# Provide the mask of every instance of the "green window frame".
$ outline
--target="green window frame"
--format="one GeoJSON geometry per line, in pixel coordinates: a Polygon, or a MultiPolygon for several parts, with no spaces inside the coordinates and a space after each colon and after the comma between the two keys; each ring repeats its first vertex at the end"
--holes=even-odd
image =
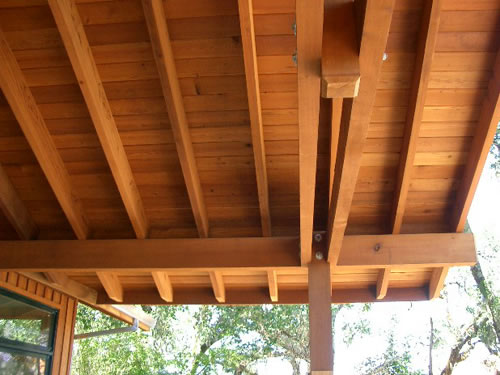
{"type": "MultiPolygon", "coordinates": [[[[48,327],[48,336],[46,345],[40,345],[4,337],[2,337],[0,331],[0,368],[1,370],[2,353],[9,355],[19,355],[39,359],[43,359],[45,362],[45,370],[43,375],[51,375],[52,361],[54,353],[54,346],[58,317],[58,310],[18,294],[12,292],[6,289],[0,288],[0,297],[5,297],[21,304],[30,306],[47,313],[50,320],[48,327]]],[[[2,319],[1,314],[0,319],[2,319]]]]}

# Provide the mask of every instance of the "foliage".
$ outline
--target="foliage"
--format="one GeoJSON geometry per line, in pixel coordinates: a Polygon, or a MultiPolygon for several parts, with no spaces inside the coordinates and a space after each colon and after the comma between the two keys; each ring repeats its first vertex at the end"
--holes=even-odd
{"type": "Polygon", "coordinates": [[[491,167],[495,170],[497,177],[500,176],[500,123],[499,121],[497,128],[494,138],[492,146],[490,150],[490,152],[493,156],[493,160],[491,164],[491,167]]]}
{"type": "Polygon", "coordinates": [[[387,348],[381,355],[369,358],[365,360],[359,369],[359,374],[372,375],[423,375],[423,373],[419,371],[415,371],[411,369],[411,352],[409,343],[407,342],[397,345],[394,337],[394,333],[392,330],[389,334],[387,341],[387,348]]]}

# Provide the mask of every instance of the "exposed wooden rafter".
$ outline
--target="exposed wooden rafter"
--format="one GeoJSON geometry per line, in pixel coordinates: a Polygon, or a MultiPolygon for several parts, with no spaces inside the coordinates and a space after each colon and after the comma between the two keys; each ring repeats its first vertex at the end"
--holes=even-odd
{"type": "Polygon", "coordinates": [[[142,0],[145,17],[149,32],[154,55],[171,126],[174,136],[178,154],[199,235],[201,237],[209,237],[209,226],[205,203],[199,177],[186,115],[171,44],[162,0],[142,0]]]}
{"type": "Polygon", "coordinates": [[[225,303],[226,296],[226,292],[223,277],[222,272],[218,271],[210,271],[209,274],[210,279],[212,286],[213,292],[216,299],[218,303],[225,303]]]}
{"type": "Polygon", "coordinates": [[[431,71],[431,67],[438,33],[441,10],[441,0],[427,0],[422,18],[422,23],[420,29],[420,34],[412,86],[409,102],[407,119],[401,154],[391,219],[392,233],[396,234],[400,233],[404,215],[416,152],[417,143],[421,126],[425,100],[431,71]]]}
{"type": "Polygon", "coordinates": [[[278,294],[278,284],[277,271],[275,270],[268,270],[267,273],[269,292],[270,298],[272,302],[277,302],[279,297],[278,294]]]}
{"type": "Polygon", "coordinates": [[[335,98],[354,97],[358,95],[360,79],[359,51],[354,14],[354,2],[351,0],[325,0],[325,8],[323,42],[321,61],[322,76],[321,83],[321,95],[326,98],[335,98]]]}
{"type": "Polygon", "coordinates": [[[299,132],[299,180],[300,202],[300,241],[301,263],[306,266],[311,260],[312,252],[314,210],[317,152],[320,94],[322,41],[323,27],[324,0],[296,0],[297,42],[298,76],[298,110],[299,132]]]}
{"type": "Polygon", "coordinates": [[[389,286],[390,276],[391,272],[389,268],[384,268],[379,271],[376,288],[376,298],[379,299],[384,299],[387,293],[388,287],[389,286]]]}
{"type": "Polygon", "coordinates": [[[86,239],[89,231],[87,220],[80,202],[71,184],[69,175],[51,137],[44,120],[14,55],[11,50],[2,31],[0,29],[0,59],[2,63],[0,67],[0,85],[7,100],[50,185],[78,239],[86,239]]]}
{"type": "Polygon", "coordinates": [[[115,273],[111,272],[97,272],[97,275],[108,296],[113,300],[117,302],[123,302],[123,290],[122,286],[118,277],[115,273]]]}
{"type": "Polygon", "coordinates": [[[469,156],[458,192],[456,201],[452,216],[451,225],[451,230],[458,232],[463,232],[471,204],[493,140],[496,131],[500,120],[500,50],[497,54],[493,69],[493,74],[488,86],[487,92],[482,104],[479,120],[472,145],[469,152],[469,156]]]}
{"type": "Polygon", "coordinates": [[[439,296],[444,284],[444,282],[448,273],[449,267],[438,267],[433,270],[429,285],[429,289],[428,291],[429,295],[429,299],[433,299],[439,297],[439,296]]]}
{"type": "MultiPolygon", "coordinates": [[[[300,266],[297,252],[298,238],[292,237],[271,237],[265,238],[178,239],[135,240],[49,241],[0,241],[0,269],[5,270],[40,271],[65,271],[76,270],[101,272],[105,271],[118,272],[135,271],[146,272],[179,269],[204,270],[209,271],[236,268],[248,268],[258,270],[277,270],[300,266]]],[[[350,267],[381,268],[394,266],[401,267],[440,267],[460,265],[467,266],[475,264],[476,256],[473,235],[460,233],[438,234],[370,235],[345,236],[343,250],[336,267],[345,269],[350,267]]]]}
{"type": "Polygon", "coordinates": [[[333,190],[329,216],[330,220],[328,224],[328,259],[332,265],[336,264],[340,253],[359,170],[363,151],[363,145],[367,135],[368,127],[375,96],[379,73],[381,67],[383,54],[386,47],[394,5],[394,0],[385,0],[381,1],[367,0],[360,49],[360,67],[362,79],[360,85],[358,96],[353,99],[350,110],[343,113],[341,138],[339,142],[339,151],[336,164],[333,190]]]}
{"type": "Polygon", "coordinates": [[[0,209],[8,219],[12,226],[16,231],[20,239],[25,240],[35,239],[38,234],[38,229],[26,207],[18,195],[8,176],[2,166],[0,164],[0,209]]]}
{"type": "Polygon", "coordinates": [[[260,94],[254,26],[252,0],[239,0],[239,15],[245,70],[251,129],[257,185],[259,201],[262,230],[263,236],[271,236],[271,219],[269,201],[267,172],[265,147],[264,140],[260,94]]]}
{"type": "Polygon", "coordinates": [[[114,120],[112,112],[102,84],[100,76],[90,48],[76,4],[73,0],[49,0],[50,7],[74,71],[104,152],[125,207],[137,237],[146,238],[149,230],[148,223],[136,183],[114,120]]]}
{"type": "Polygon", "coordinates": [[[172,285],[168,273],[164,272],[152,272],[152,276],[161,298],[167,302],[173,302],[174,295],[172,285]]]}

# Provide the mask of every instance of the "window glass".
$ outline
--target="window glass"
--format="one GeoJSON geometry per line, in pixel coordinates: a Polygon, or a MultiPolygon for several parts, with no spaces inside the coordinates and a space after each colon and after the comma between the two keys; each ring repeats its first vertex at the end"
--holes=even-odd
{"type": "Polygon", "coordinates": [[[4,295],[0,294],[0,338],[45,347],[51,346],[51,335],[54,319],[54,313],[41,308],[4,295]]]}
{"type": "Polygon", "coordinates": [[[0,351],[0,374],[5,375],[43,375],[47,373],[47,359],[27,354],[0,351]]]}

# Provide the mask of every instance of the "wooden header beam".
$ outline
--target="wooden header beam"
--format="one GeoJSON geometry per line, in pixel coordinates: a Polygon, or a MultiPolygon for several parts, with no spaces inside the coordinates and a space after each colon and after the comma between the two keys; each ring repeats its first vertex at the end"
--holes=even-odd
{"type": "Polygon", "coordinates": [[[162,0],[142,0],[143,9],[150,37],[154,55],[170,122],[176,145],[178,155],[194,217],[200,237],[209,237],[209,226],[207,213],[192,144],[182,96],[172,49],[162,0]]]}
{"type": "Polygon", "coordinates": [[[327,98],[337,98],[354,97],[358,95],[360,79],[359,51],[354,12],[354,2],[351,0],[325,0],[324,30],[323,35],[321,65],[322,73],[321,86],[321,96],[327,98]]]}
{"type": "MultiPolygon", "coordinates": [[[[290,237],[273,237],[267,238],[181,239],[135,240],[98,240],[76,241],[67,240],[45,241],[0,241],[0,270],[46,271],[67,271],[72,270],[126,272],[124,271],[165,271],[171,269],[194,269],[210,271],[237,268],[268,269],[280,269],[300,266],[298,255],[298,238],[290,237]]],[[[454,233],[450,234],[424,234],[345,236],[343,250],[338,262],[338,267],[360,267],[371,268],[419,266],[438,267],[442,266],[473,265],[476,261],[476,256],[473,235],[468,233],[464,234],[454,233]]]]}
{"type": "Polygon", "coordinates": [[[360,66],[362,78],[358,96],[353,99],[349,111],[344,110],[342,122],[341,136],[339,140],[339,144],[329,216],[328,231],[328,260],[332,265],[336,264],[340,253],[349,215],[362,157],[364,143],[367,135],[370,118],[375,97],[379,73],[381,69],[383,54],[386,47],[392,17],[395,0],[367,0],[366,5],[363,29],[361,38],[360,59],[360,66]]]}
{"type": "MultiPolygon", "coordinates": [[[[125,291],[123,304],[163,305],[184,304],[200,304],[215,305],[220,304],[215,297],[212,288],[208,287],[203,289],[179,288],[175,294],[175,301],[172,303],[168,303],[162,299],[154,288],[125,291]]],[[[331,303],[335,304],[354,303],[388,302],[393,301],[411,301],[428,300],[429,297],[427,288],[395,288],[389,289],[384,300],[376,300],[373,288],[364,288],[360,289],[345,289],[333,290],[331,297],[331,303]]],[[[283,304],[305,304],[309,303],[308,294],[308,289],[286,289],[280,290],[280,297],[278,302],[273,302],[269,296],[269,292],[267,288],[254,289],[243,289],[226,289],[225,304],[230,305],[283,304]]],[[[99,304],[115,304],[117,303],[104,294],[99,294],[98,301],[99,304]]]]}

